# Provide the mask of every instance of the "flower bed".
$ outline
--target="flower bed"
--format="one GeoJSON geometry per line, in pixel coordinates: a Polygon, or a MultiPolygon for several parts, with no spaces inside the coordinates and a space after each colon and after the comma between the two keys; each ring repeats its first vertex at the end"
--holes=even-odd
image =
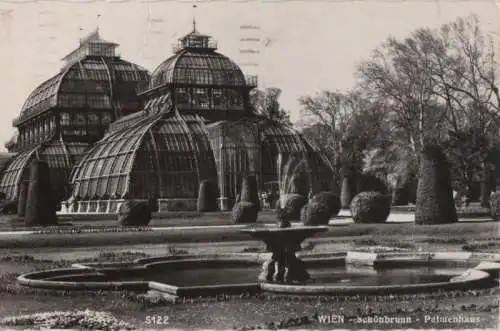
{"type": "Polygon", "coordinates": [[[0,320],[0,325],[11,326],[25,326],[54,329],[55,328],[63,329],[74,328],[96,330],[130,330],[135,327],[117,318],[106,312],[99,312],[90,310],[65,311],[59,311],[7,317],[0,320]]]}

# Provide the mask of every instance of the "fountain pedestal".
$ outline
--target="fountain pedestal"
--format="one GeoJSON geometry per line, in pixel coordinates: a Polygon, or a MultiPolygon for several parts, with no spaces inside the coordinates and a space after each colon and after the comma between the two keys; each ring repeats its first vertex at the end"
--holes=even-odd
{"type": "Polygon", "coordinates": [[[245,229],[241,231],[249,234],[254,238],[264,241],[268,251],[272,252],[271,258],[264,262],[261,274],[259,276],[260,281],[284,283],[295,283],[293,282],[303,283],[310,278],[305,266],[304,262],[297,258],[296,253],[300,248],[301,243],[307,238],[312,236],[320,232],[327,231],[329,227],[321,227],[275,228],[245,229]]]}

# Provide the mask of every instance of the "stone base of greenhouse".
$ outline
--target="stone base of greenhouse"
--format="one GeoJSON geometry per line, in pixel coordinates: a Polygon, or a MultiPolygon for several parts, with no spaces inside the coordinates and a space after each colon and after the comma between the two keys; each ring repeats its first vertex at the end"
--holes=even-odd
{"type": "MultiPolygon", "coordinates": [[[[59,214],[111,214],[118,213],[121,206],[126,200],[121,199],[114,200],[95,200],[85,201],[63,202],[59,214]]],[[[170,199],[158,199],[158,212],[179,211],[192,211],[196,210],[197,199],[191,199],[181,198],[177,199],[174,198],[170,199]]],[[[134,199],[140,201],[140,199],[134,199]]],[[[141,201],[147,201],[146,199],[141,201]]]]}

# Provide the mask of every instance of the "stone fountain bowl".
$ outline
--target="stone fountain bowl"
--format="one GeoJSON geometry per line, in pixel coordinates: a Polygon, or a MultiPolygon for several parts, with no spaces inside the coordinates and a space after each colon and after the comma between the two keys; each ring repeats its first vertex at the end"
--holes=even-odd
{"type": "Polygon", "coordinates": [[[500,254],[487,254],[458,252],[454,253],[446,252],[413,253],[409,252],[386,253],[354,252],[345,252],[314,254],[298,254],[312,274],[312,281],[304,284],[292,284],[258,281],[257,276],[263,262],[269,259],[270,253],[244,253],[196,256],[191,255],[148,258],[139,259],[131,263],[101,263],[75,264],[72,268],[41,271],[25,274],[18,277],[18,283],[24,286],[56,290],[127,290],[139,292],[155,291],[161,294],[168,299],[175,300],[181,297],[213,296],[223,294],[233,294],[271,292],[284,294],[311,295],[363,295],[395,293],[407,293],[487,287],[494,285],[494,276],[500,269],[500,254]],[[393,285],[391,281],[379,284],[371,282],[367,285],[363,282],[356,281],[359,274],[366,278],[375,277],[380,270],[388,270],[389,274],[410,266],[425,266],[436,269],[437,281],[415,282],[404,283],[407,278],[402,278],[398,284],[393,285]],[[334,282],[326,283],[315,280],[316,274],[315,270],[330,270],[333,276],[337,271],[339,276],[334,282]],[[439,274],[443,268],[452,271],[439,274]],[[354,282],[344,282],[342,277],[348,279],[354,282]]]}

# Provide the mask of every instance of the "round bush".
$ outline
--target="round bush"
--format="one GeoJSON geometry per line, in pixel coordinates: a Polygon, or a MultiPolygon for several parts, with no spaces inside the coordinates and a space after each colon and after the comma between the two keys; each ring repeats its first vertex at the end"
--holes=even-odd
{"type": "Polygon", "coordinates": [[[286,197],[286,200],[284,206],[281,213],[283,220],[290,221],[300,221],[300,215],[301,209],[307,202],[306,198],[299,194],[291,194],[286,197]]]}
{"type": "Polygon", "coordinates": [[[261,206],[260,205],[260,200],[258,195],[257,182],[256,177],[252,175],[248,176],[247,176],[243,179],[240,197],[240,201],[243,202],[250,202],[254,204],[257,208],[257,210],[260,210],[261,206]]]}
{"type": "Polygon", "coordinates": [[[452,192],[451,179],[449,165],[441,147],[434,145],[426,145],[421,154],[420,170],[418,183],[415,219],[415,224],[439,224],[455,222],[458,220],[452,192]]]}
{"type": "Polygon", "coordinates": [[[330,218],[338,215],[339,212],[341,207],[341,203],[340,199],[337,195],[332,192],[320,192],[312,197],[311,201],[318,202],[322,203],[327,205],[330,214],[329,216],[330,218]]]}
{"type": "Polygon", "coordinates": [[[211,212],[217,210],[217,193],[216,186],[209,180],[204,180],[200,183],[197,202],[197,212],[211,212]]]}
{"type": "Polygon", "coordinates": [[[257,221],[258,211],[257,207],[253,203],[245,201],[240,201],[234,205],[232,212],[232,216],[233,222],[238,223],[254,223],[257,221]]]}
{"type": "Polygon", "coordinates": [[[301,222],[305,225],[309,226],[324,225],[328,225],[330,218],[330,211],[329,206],[325,204],[317,201],[311,201],[301,209],[301,222]]]}
{"type": "Polygon", "coordinates": [[[391,197],[387,195],[384,195],[379,192],[375,192],[362,192],[354,197],[351,203],[351,212],[353,219],[356,223],[382,223],[386,221],[390,213],[391,201],[391,197]]]}
{"type": "Polygon", "coordinates": [[[500,191],[495,192],[491,193],[490,198],[490,212],[491,216],[494,220],[499,221],[500,219],[500,191]]]}
{"type": "Polygon", "coordinates": [[[120,225],[125,226],[145,226],[149,224],[151,220],[151,209],[148,203],[144,201],[126,200],[120,207],[118,215],[118,221],[120,225]]]}

